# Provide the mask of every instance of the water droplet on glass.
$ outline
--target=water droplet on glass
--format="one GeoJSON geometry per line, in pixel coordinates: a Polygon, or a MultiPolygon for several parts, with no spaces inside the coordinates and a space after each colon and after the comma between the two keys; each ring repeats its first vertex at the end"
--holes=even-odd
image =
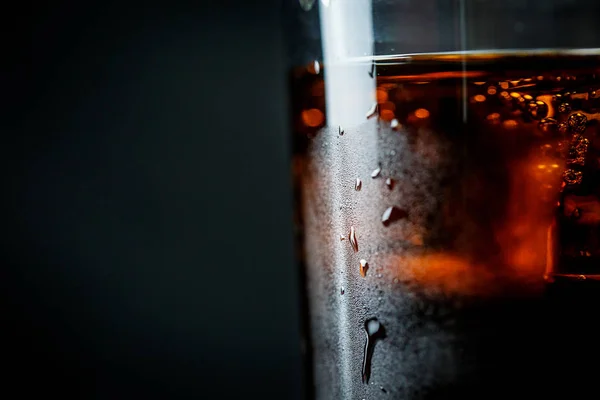
{"type": "Polygon", "coordinates": [[[357,178],[355,182],[355,189],[356,191],[360,191],[362,187],[362,182],[360,178],[357,178]]]}
{"type": "Polygon", "coordinates": [[[396,155],[396,151],[392,149],[389,154],[391,155],[389,156],[394,156],[396,155]]]}
{"type": "Polygon", "coordinates": [[[340,136],[344,134],[345,133],[343,127],[341,126],[338,127],[338,132],[340,136]]]}
{"type": "Polygon", "coordinates": [[[569,129],[573,132],[581,133],[585,131],[587,122],[587,117],[583,114],[578,112],[573,114],[572,114],[568,117],[567,122],[569,129]]]}
{"type": "Polygon", "coordinates": [[[342,235],[340,235],[340,241],[344,241],[345,239],[346,238],[342,235]]]}
{"type": "Polygon", "coordinates": [[[405,218],[408,216],[407,212],[394,206],[392,206],[387,208],[384,212],[382,216],[382,222],[384,226],[388,226],[392,223],[400,219],[405,218]]]}
{"type": "Polygon", "coordinates": [[[376,169],[372,171],[371,176],[371,178],[376,178],[380,175],[381,171],[381,169],[382,168],[378,167],[376,169]]]}
{"type": "Polygon", "coordinates": [[[310,11],[312,8],[315,2],[315,0],[299,0],[299,3],[303,10],[308,11],[310,11]]]}
{"type": "Polygon", "coordinates": [[[371,361],[373,353],[374,346],[377,339],[383,338],[385,335],[384,328],[376,318],[370,318],[365,321],[364,327],[366,335],[364,351],[362,370],[362,382],[367,385],[370,377],[371,367],[371,361]]]}
{"type": "Polygon", "coordinates": [[[349,240],[352,247],[355,252],[359,251],[358,250],[358,244],[357,242],[355,228],[352,226],[351,225],[349,236],[349,240]]]}
{"type": "Polygon", "coordinates": [[[366,113],[366,117],[367,119],[372,117],[376,115],[377,111],[378,105],[377,103],[374,103],[369,109],[366,113]]]}
{"type": "Polygon", "coordinates": [[[313,63],[313,66],[314,74],[318,75],[320,72],[320,66],[319,62],[315,60],[313,63]]]}
{"type": "Polygon", "coordinates": [[[582,179],[582,172],[571,169],[568,169],[563,172],[563,178],[564,182],[568,185],[577,185],[581,183],[582,179]]]}
{"type": "Polygon", "coordinates": [[[581,211],[580,209],[576,207],[573,211],[570,216],[573,219],[579,219],[581,216],[581,211]]]}
{"type": "Polygon", "coordinates": [[[394,278],[393,281],[394,284],[397,284],[399,282],[398,278],[394,278]]]}
{"type": "Polygon", "coordinates": [[[368,269],[369,268],[368,263],[365,259],[361,259],[359,262],[359,271],[361,276],[364,277],[366,276],[366,273],[368,269]]]}
{"type": "Polygon", "coordinates": [[[569,103],[563,103],[559,105],[558,110],[559,113],[567,113],[571,112],[571,107],[569,103]]]}
{"type": "Polygon", "coordinates": [[[341,287],[340,292],[341,295],[344,295],[345,294],[345,290],[344,287],[341,287]]]}
{"type": "Polygon", "coordinates": [[[387,393],[387,390],[382,386],[380,386],[380,390],[384,393],[387,393]]]}
{"type": "Polygon", "coordinates": [[[385,182],[386,186],[391,190],[393,189],[394,184],[394,180],[390,178],[387,178],[385,182]]]}
{"type": "Polygon", "coordinates": [[[391,120],[390,125],[391,129],[395,130],[398,129],[399,125],[399,124],[398,120],[394,118],[394,119],[391,120]]]}

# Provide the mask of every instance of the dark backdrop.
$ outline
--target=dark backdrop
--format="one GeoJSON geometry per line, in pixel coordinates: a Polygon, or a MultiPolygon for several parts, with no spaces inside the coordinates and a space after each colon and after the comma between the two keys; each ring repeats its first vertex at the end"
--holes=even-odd
{"type": "Polygon", "coordinates": [[[2,391],[23,399],[32,394],[66,398],[99,399],[267,398],[300,398],[300,362],[296,275],[292,252],[291,199],[288,162],[289,153],[282,28],[277,0],[188,2],[195,5],[78,1],[41,5],[27,3],[2,13],[2,62],[0,78],[3,227],[1,284],[3,316],[0,362],[3,366],[2,391]]]}

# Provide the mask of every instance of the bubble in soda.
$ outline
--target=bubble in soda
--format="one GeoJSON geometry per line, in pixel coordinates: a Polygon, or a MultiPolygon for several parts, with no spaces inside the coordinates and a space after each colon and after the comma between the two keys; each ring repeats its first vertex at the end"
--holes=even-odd
{"type": "Polygon", "coordinates": [[[564,182],[568,185],[577,185],[581,183],[583,177],[581,171],[577,171],[573,169],[567,169],[563,174],[563,178],[564,182]]]}
{"type": "Polygon", "coordinates": [[[565,103],[560,104],[558,108],[558,112],[561,113],[567,113],[567,114],[571,112],[571,108],[570,104],[565,102],[565,103]]]}
{"type": "Polygon", "coordinates": [[[583,114],[579,112],[570,115],[567,120],[567,124],[569,128],[572,132],[581,133],[585,132],[587,121],[587,117],[583,114]]]}
{"type": "Polygon", "coordinates": [[[544,132],[550,132],[555,129],[557,128],[557,120],[553,118],[543,118],[539,123],[538,125],[540,129],[544,132]]]}

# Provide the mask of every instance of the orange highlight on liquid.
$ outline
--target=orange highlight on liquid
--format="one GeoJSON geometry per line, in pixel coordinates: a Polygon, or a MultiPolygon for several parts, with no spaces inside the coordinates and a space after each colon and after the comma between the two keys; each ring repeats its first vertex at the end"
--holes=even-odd
{"type": "Polygon", "coordinates": [[[318,127],[323,123],[324,119],[324,114],[319,110],[314,108],[302,111],[301,116],[303,122],[306,126],[313,127],[318,127]]]}

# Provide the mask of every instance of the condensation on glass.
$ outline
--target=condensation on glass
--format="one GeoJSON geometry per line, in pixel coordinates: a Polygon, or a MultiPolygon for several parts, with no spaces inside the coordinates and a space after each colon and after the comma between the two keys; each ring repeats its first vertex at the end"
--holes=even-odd
{"type": "Polygon", "coordinates": [[[592,322],[600,294],[596,286],[600,277],[600,107],[600,5],[594,1],[510,1],[356,0],[302,1],[285,1],[289,46],[295,200],[304,283],[310,396],[319,399],[442,399],[476,395],[483,398],[530,395],[540,397],[562,390],[592,389],[592,371],[583,366],[600,356],[593,346],[600,332],[592,322]]]}

